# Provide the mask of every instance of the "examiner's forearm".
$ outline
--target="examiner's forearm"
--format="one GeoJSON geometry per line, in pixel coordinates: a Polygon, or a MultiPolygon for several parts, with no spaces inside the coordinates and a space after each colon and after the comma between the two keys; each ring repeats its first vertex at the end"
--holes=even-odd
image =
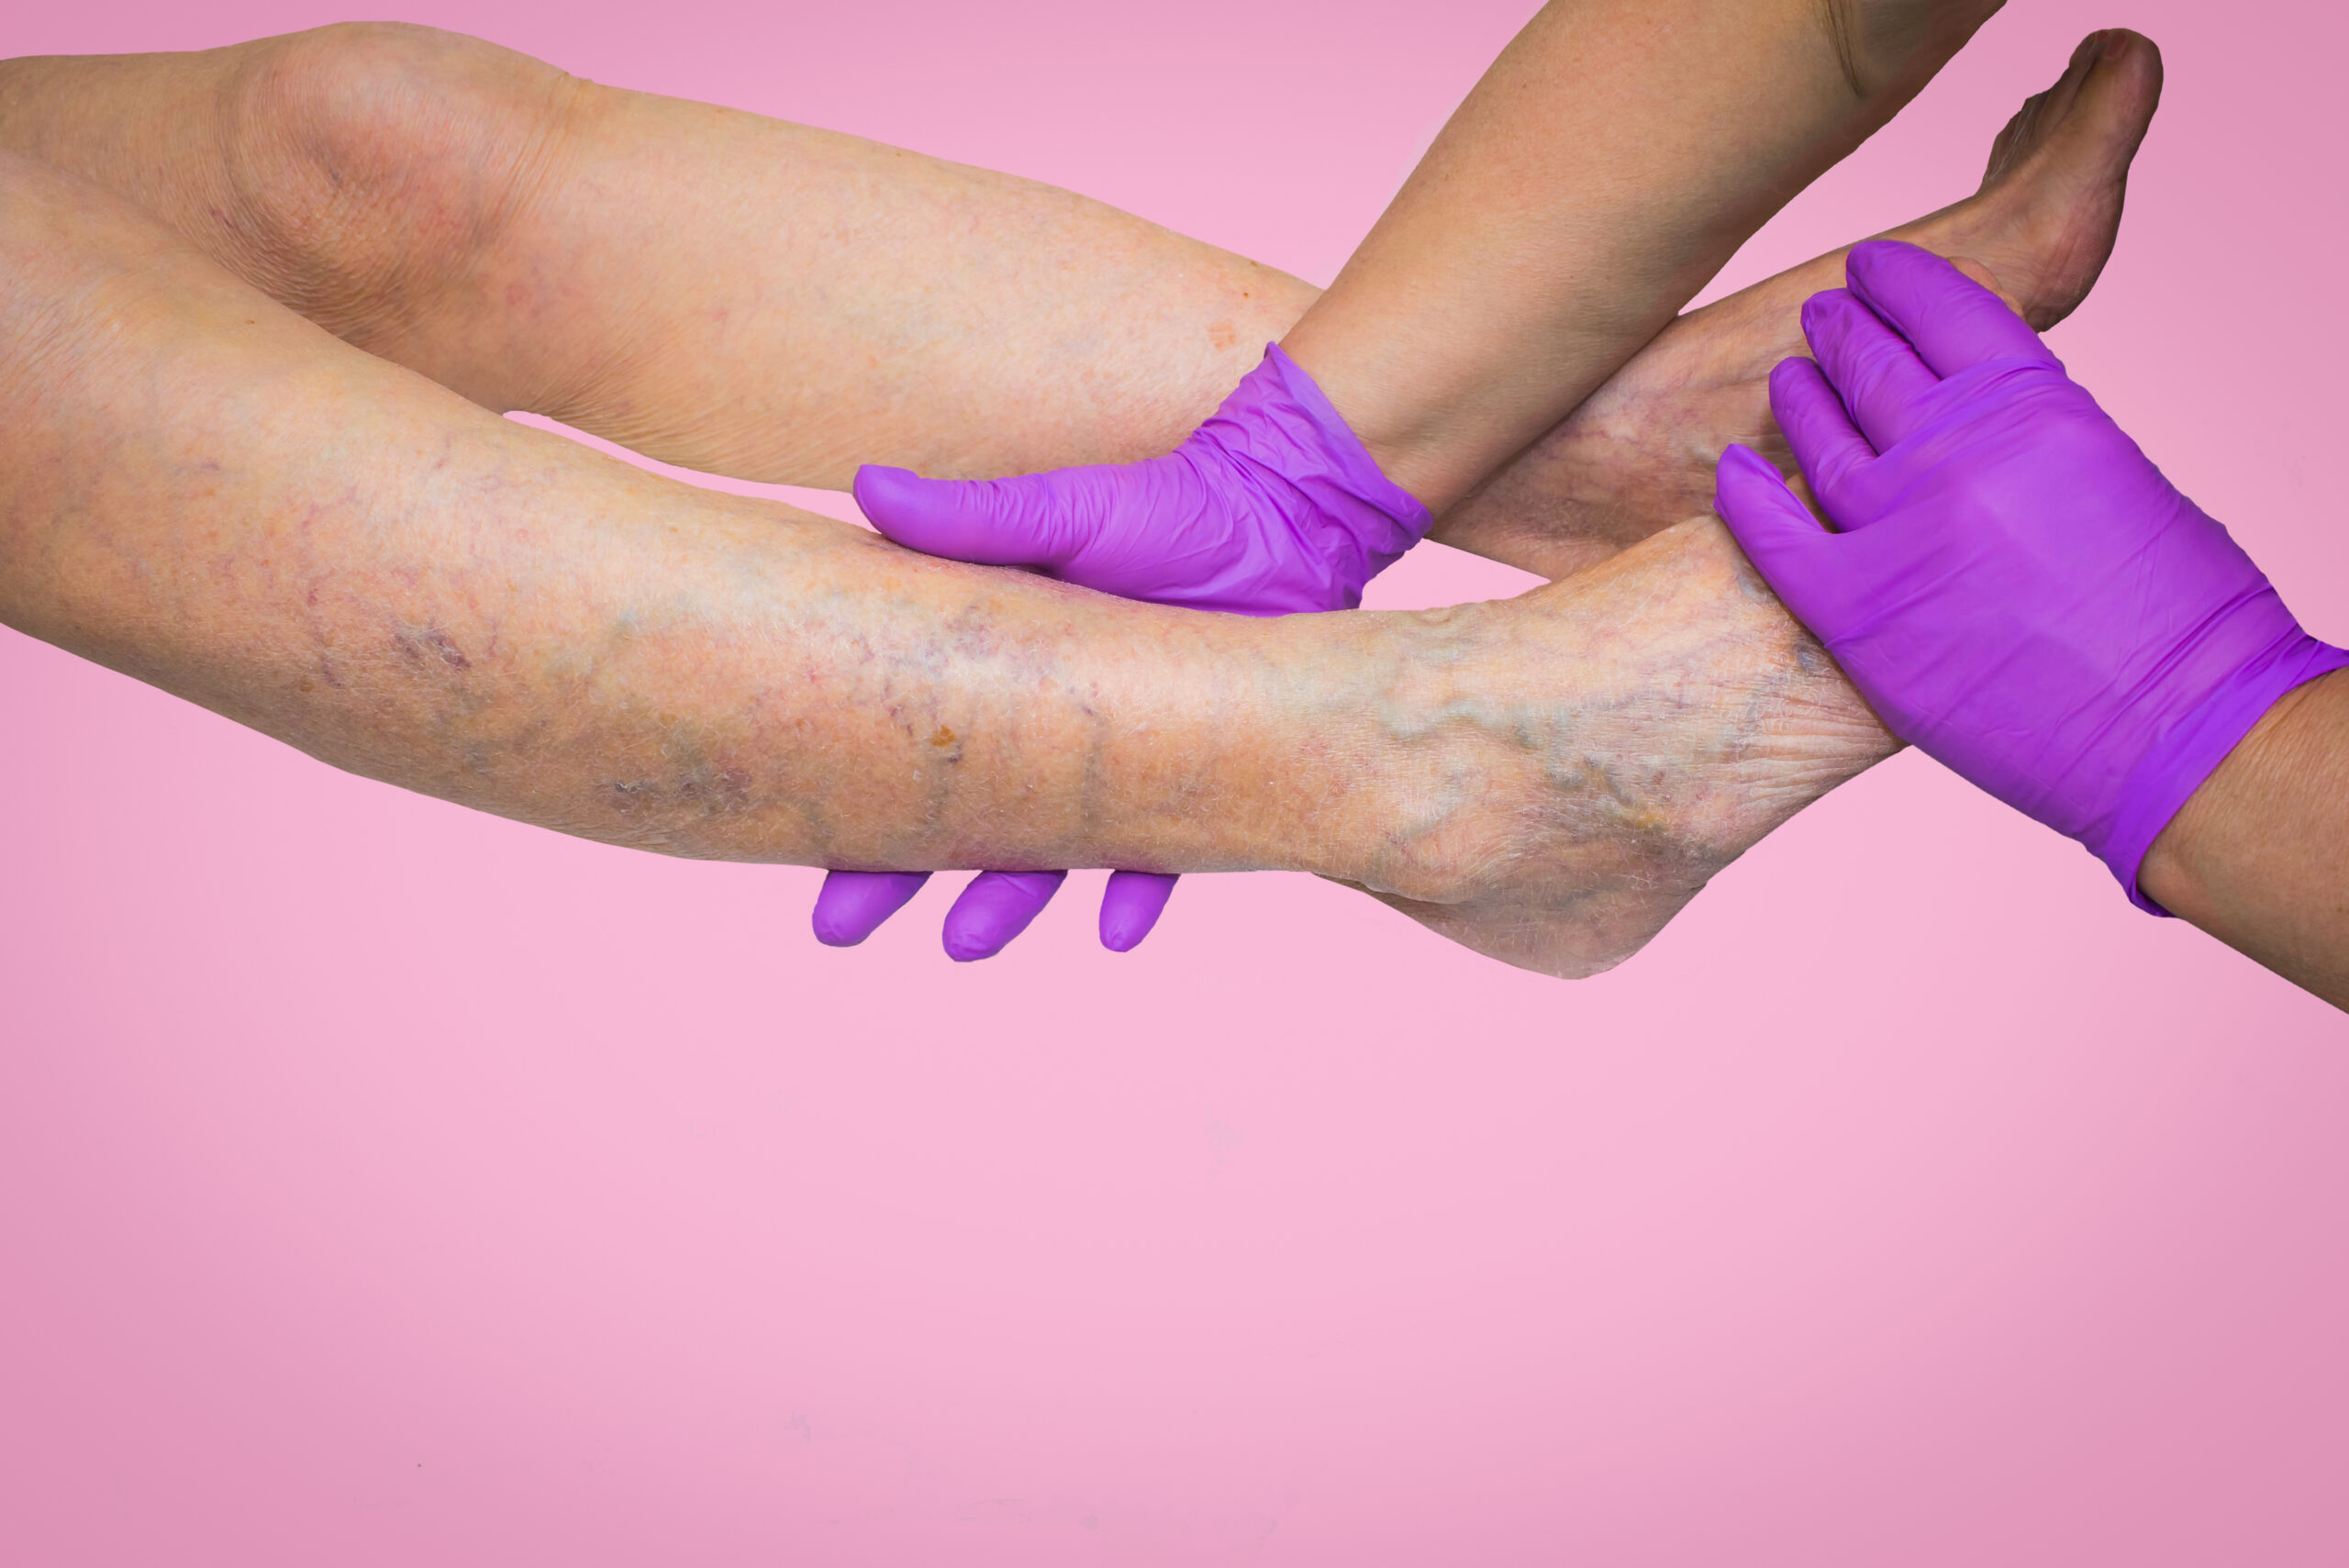
{"type": "Polygon", "coordinates": [[[2287,693],[2191,796],[2155,841],[2143,863],[2141,884],[2163,906],[2336,1006],[2349,1010],[2349,670],[2326,675],[2287,693]]]}
{"type": "Polygon", "coordinates": [[[1569,412],[1658,332],[1773,212],[1887,121],[1998,7],[2002,0],[1550,0],[1489,69],[1328,291],[1284,339],[1393,480],[1439,514],[1569,412]]]}

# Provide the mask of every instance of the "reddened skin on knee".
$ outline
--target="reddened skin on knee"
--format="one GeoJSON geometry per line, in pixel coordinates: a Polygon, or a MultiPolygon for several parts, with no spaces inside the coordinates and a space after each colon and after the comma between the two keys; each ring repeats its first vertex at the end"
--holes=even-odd
{"type": "Polygon", "coordinates": [[[222,95],[221,153],[238,218],[247,275],[268,280],[271,292],[328,329],[362,346],[466,277],[519,208],[557,139],[570,93],[583,84],[543,61],[464,35],[402,23],[340,23],[246,45],[222,95]]]}

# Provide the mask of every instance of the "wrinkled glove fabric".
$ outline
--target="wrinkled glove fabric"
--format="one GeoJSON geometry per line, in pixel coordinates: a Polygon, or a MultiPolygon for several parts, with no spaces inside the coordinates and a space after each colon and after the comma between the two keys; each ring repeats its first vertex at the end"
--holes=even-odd
{"type": "Polygon", "coordinates": [[[1832,531],[1822,528],[1767,461],[1732,446],[1719,466],[1717,507],[1741,545],[1794,615],[1817,635],[1889,728],[1966,778],[2098,854],[2140,907],[2164,914],[2138,887],[2139,867],[2159,831],[2269,706],[2293,686],[2349,662],[2349,656],[2307,634],[2228,531],[2180,494],[1999,297],[1929,251],[1876,241],[1851,253],[1847,288],[1814,295],[1802,313],[1813,359],[1782,361],[1771,376],[1771,405],[1832,531]]]}

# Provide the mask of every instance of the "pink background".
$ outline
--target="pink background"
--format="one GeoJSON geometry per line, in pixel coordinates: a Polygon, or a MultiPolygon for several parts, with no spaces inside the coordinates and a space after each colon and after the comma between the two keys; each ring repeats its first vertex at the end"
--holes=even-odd
{"type": "MultiPolygon", "coordinates": [[[[974,1564],[2339,1564],[2349,1551],[2349,1032],[2340,1017],[2188,929],[2135,916],[2089,859],[1909,754],[1832,796],[1735,866],[1642,957],[1609,977],[1565,985],[1479,961],[1341,889],[1291,877],[1192,878],[1152,943],[1122,959],[1094,946],[1088,875],[1003,960],[957,969],[936,948],[942,887],[860,951],[821,951],[805,934],[814,872],[674,862],[562,839],[330,772],[271,740],[12,633],[1,633],[0,1559],[39,1565],[974,1564]]],[[[731,103],[1055,181],[1324,279],[1530,3],[515,4],[408,6],[602,80],[731,103]]],[[[2349,636],[2349,557],[2328,474],[2349,412],[2337,264],[2343,215],[2339,6],[2044,0],[2013,6],[1891,130],[1795,206],[1730,269],[1733,284],[1970,190],[1994,130],[2093,26],[2128,22],[2165,44],[2171,77],[2112,269],[2057,347],[2189,491],[2235,528],[2316,630],[2349,636]]],[[[6,53],[198,47],[333,19],[321,5],[13,6],[6,53]]],[[[1387,604],[1508,593],[1512,575],[1430,549],[1381,589],[1387,604]]]]}

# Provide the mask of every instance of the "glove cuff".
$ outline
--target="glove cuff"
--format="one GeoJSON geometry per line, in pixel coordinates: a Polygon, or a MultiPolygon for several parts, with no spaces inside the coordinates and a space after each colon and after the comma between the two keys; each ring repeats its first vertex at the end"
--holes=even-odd
{"type": "Polygon", "coordinates": [[[2171,913],[2146,896],[2137,884],[2141,863],[2156,838],[2200,785],[2277,700],[2300,684],[2349,664],[2349,652],[2316,639],[2296,626],[2246,662],[2187,717],[2163,735],[2132,769],[2121,789],[2111,831],[2099,852],[2134,905],[2154,916],[2168,917],[2171,913]]]}
{"type": "Polygon", "coordinates": [[[1432,528],[1433,517],[1422,504],[1385,474],[1368,450],[1312,377],[1275,342],[1269,342],[1257,373],[1274,378],[1287,400],[1309,421],[1330,464],[1330,476],[1341,482],[1353,496],[1386,516],[1415,544],[1432,528]]]}
{"type": "Polygon", "coordinates": [[[1315,381],[1275,343],[1268,343],[1264,358],[1191,439],[1211,445],[1255,472],[1247,481],[1268,495],[1285,493],[1297,500],[1267,508],[1288,526],[1306,557],[1324,563],[1328,576],[1310,601],[1287,602],[1285,595],[1251,607],[1253,614],[1356,608],[1364,584],[1426,535],[1434,521],[1424,505],[1391,481],[1315,381]]]}

